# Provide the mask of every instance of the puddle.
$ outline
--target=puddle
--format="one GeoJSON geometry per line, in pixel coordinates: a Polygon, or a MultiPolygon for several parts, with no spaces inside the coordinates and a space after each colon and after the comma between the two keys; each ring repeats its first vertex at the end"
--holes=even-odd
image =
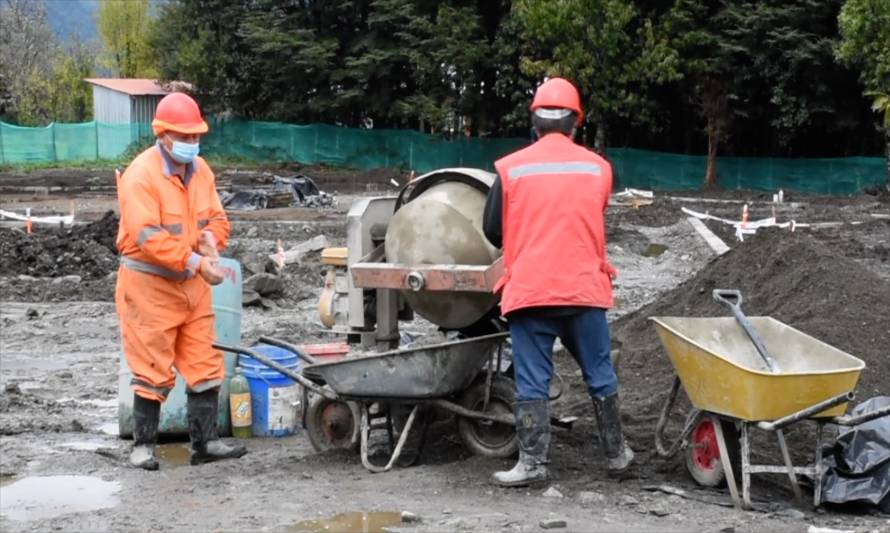
{"type": "Polygon", "coordinates": [[[336,515],[331,518],[301,521],[288,527],[288,531],[295,532],[322,533],[387,533],[387,527],[401,524],[401,512],[350,512],[336,515]]]}
{"type": "Polygon", "coordinates": [[[668,246],[662,244],[654,243],[649,243],[645,249],[641,253],[642,256],[647,257],[656,257],[662,255],[668,248],[668,246]]]}
{"type": "Polygon", "coordinates": [[[119,436],[119,424],[116,422],[111,422],[100,425],[97,429],[100,433],[113,436],[119,436]]]}
{"type": "Polygon", "coordinates": [[[162,444],[155,447],[155,455],[158,460],[164,463],[177,466],[186,465],[190,463],[191,452],[189,446],[185,444],[162,444]]]}
{"type": "Polygon", "coordinates": [[[19,521],[41,520],[72,513],[92,511],[112,507],[118,504],[119,500],[116,494],[120,488],[119,482],[107,482],[95,477],[83,476],[48,476],[46,477],[28,477],[11,483],[0,488],[0,514],[9,519],[19,521]]]}

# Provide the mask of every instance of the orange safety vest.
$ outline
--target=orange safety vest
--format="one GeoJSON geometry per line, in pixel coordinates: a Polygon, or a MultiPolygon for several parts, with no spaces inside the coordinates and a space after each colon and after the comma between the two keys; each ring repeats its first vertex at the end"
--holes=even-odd
{"type": "Polygon", "coordinates": [[[612,170],[610,164],[598,155],[574,143],[568,137],[558,133],[550,133],[533,145],[508,155],[495,163],[503,191],[502,203],[504,275],[495,287],[496,292],[502,288],[501,311],[504,315],[516,309],[544,306],[583,306],[609,308],[613,306],[612,279],[616,272],[606,259],[604,215],[612,185],[612,170]]]}
{"type": "Polygon", "coordinates": [[[182,280],[193,277],[200,267],[201,256],[195,252],[200,234],[204,229],[214,233],[218,249],[222,250],[227,243],[230,227],[216,190],[214,174],[204,160],[198,156],[187,168],[187,187],[178,176],[171,176],[171,162],[158,144],[141,153],[128,167],[118,181],[118,193],[120,209],[120,224],[116,243],[121,256],[121,264],[128,269],[157,275],[167,279],[182,280]]]}

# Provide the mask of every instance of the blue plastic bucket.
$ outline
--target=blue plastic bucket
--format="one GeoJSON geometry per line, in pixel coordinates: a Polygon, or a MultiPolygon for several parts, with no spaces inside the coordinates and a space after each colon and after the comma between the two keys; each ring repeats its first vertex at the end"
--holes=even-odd
{"type": "MultiPolygon", "coordinates": [[[[250,386],[253,436],[272,437],[283,437],[294,434],[298,425],[297,414],[301,395],[299,385],[284,375],[247,356],[241,356],[238,363],[250,386]]],[[[299,361],[297,355],[283,348],[261,344],[250,348],[258,353],[262,354],[292,371],[299,371],[299,361]]]]}

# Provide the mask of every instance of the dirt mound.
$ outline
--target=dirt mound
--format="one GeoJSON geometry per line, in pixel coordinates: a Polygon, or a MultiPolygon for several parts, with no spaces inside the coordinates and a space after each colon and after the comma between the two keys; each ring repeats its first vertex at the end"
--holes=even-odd
{"type": "Polygon", "coordinates": [[[745,299],[743,309],[750,315],[768,315],[864,360],[867,364],[857,388],[857,396],[861,400],[880,394],[890,394],[890,331],[886,325],[890,313],[890,284],[863,267],[805,234],[768,230],[759,232],[724,255],[715,259],[695,276],[649,305],[615,322],[612,329],[616,344],[621,346],[622,358],[620,375],[626,411],[639,414],[637,422],[647,424],[639,431],[650,436],[661,404],[673,378],[673,369],[662,349],[654,328],[646,319],[651,316],[730,316],[729,310],[713,301],[711,291],[716,288],[740,289],[745,299]]]}
{"type": "Polygon", "coordinates": [[[114,245],[118,224],[118,217],[110,210],[100,220],[86,225],[69,228],[44,230],[40,228],[35,228],[35,233],[29,235],[19,230],[0,228],[0,275],[6,276],[25,275],[40,277],[55,277],[71,275],[79,276],[84,279],[97,279],[105,277],[117,267],[117,252],[114,245]]]}

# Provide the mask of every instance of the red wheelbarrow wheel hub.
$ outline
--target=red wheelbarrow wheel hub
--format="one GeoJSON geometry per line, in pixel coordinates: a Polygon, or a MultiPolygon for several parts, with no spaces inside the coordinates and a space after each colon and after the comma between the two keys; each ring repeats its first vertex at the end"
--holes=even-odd
{"type": "Polygon", "coordinates": [[[691,436],[692,456],[696,466],[702,470],[715,470],[720,463],[720,456],[718,443],[716,433],[713,422],[709,417],[704,417],[698,424],[693,431],[691,436]]]}

